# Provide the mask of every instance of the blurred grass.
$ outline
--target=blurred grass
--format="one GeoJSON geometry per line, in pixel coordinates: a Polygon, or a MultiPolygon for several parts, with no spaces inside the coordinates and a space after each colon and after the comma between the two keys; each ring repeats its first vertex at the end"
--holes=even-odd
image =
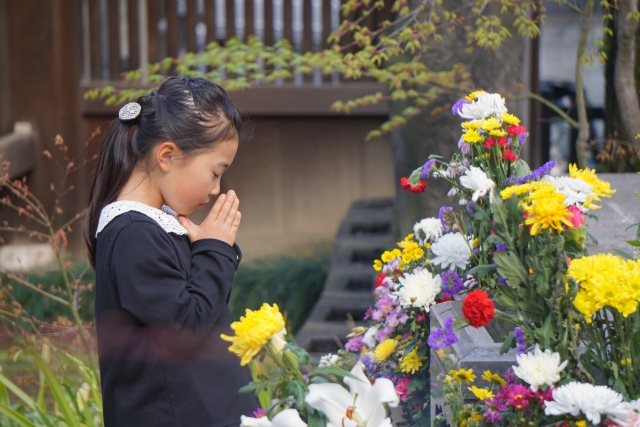
{"type": "MultiPolygon", "coordinates": [[[[283,255],[261,260],[241,263],[235,275],[233,289],[229,305],[234,319],[239,319],[244,313],[246,308],[257,309],[265,302],[278,304],[282,313],[286,315],[288,332],[294,334],[300,329],[320,296],[329,268],[329,250],[318,250],[310,255],[283,255]]],[[[32,316],[44,321],[51,321],[62,315],[70,317],[70,312],[66,307],[5,277],[1,277],[4,286],[11,285],[13,289],[13,295],[32,316]]],[[[26,278],[36,285],[41,284],[46,291],[53,287],[64,288],[64,282],[59,271],[25,274],[26,278]]],[[[80,314],[83,320],[92,320],[94,315],[94,299],[92,290],[81,293],[80,314]]],[[[76,277],[86,267],[86,260],[77,260],[72,265],[71,270],[76,277]]],[[[85,284],[95,283],[95,273],[91,268],[81,281],[85,284]]]]}
{"type": "Polygon", "coordinates": [[[234,319],[238,319],[245,314],[245,309],[258,309],[265,302],[272,304],[276,303],[286,318],[287,328],[288,333],[295,334],[301,328],[321,294],[329,269],[329,250],[318,250],[311,255],[285,255],[257,261],[240,265],[234,279],[234,283],[229,306],[234,319]]]}

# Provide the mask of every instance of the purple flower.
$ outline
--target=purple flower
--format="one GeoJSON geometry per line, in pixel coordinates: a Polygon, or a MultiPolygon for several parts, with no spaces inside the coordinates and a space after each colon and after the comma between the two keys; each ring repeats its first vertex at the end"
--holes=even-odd
{"type": "Polygon", "coordinates": [[[352,338],[345,344],[345,348],[350,351],[355,352],[360,352],[362,348],[363,344],[363,336],[357,336],[352,338]]]}
{"type": "Polygon", "coordinates": [[[430,175],[430,171],[433,166],[435,162],[435,160],[433,159],[429,159],[424,165],[422,169],[421,176],[422,179],[428,179],[430,175]]]}
{"type": "Polygon", "coordinates": [[[498,277],[497,281],[498,283],[499,284],[503,286],[507,286],[508,285],[507,281],[503,278],[502,277],[498,277]]]}
{"type": "Polygon", "coordinates": [[[461,154],[465,155],[469,155],[471,152],[471,145],[464,141],[465,140],[461,137],[458,143],[458,146],[461,152],[461,154]]]}
{"type": "Polygon", "coordinates": [[[391,312],[394,308],[394,301],[389,296],[385,296],[381,298],[376,302],[376,308],[385,314],[391,312]]]}
{"type": "Polygon", "coordinates": [[[308,375],[304,374],[302,376],[303,380],[307,383],[309,383],[309,379],[308,375]]]}
{"type": "Polygon", "coordinates": [[[472,205],[471,203],[467,203],[466,208],[467,212],[471,215],[475,214],[474,213],[474,210],[472,205]]]}
{"type": "Polygon", "coordinates": [[[451,270],[448,270],[441,273],[442,285],[442,294],[451,297],[459,292],[464,289],[464,285],[462,280],[456,272],[451,270]]]}
{"type": "Polygon", "coordinates": [[[443,325],[443,328],[435,328],[431,333],[428,340],[428,345],[432,348],[437,350],[447,348],[456,343],[459,339],[455,332],[453,328],[454,318],[446,318],[443,325]]]}
{"type": "Polygon", "coordinates": [[[372,308],[373,307],[369,306],[365,313],[364,318],[365,321],[370,319],[372,314],[372,308]]]}
{"type": "Polygon", "coordinates": [[[524,330],[519,327],[515,327],[514,331],[515,333],[516,340],[518,349],[518,354],[522,354],[525,353],[526,349],[526,342],[524,330]]]}
{"type": "Polygon", "coordinates": [[[539,168],[535,169],[531,174],[526,175],[522,178],[518,178],[512,177],[507,179],[505,183],[507,185],[521,185],[529,181],[533,180],[537,180],[546,175],[555,167],[556,163],[555,161],[549,161],[539,168]]]}
{"type": "Polygon", "coordinates": [[[518,137],[518,141],[519,145],[523,145],[525,140],[528,135],[528,131],[527,133],[520,134],[518,137]]]}
{"type": "Polygon", "coordinates": [[[447,227],[445,215],[448,212],[454,211],[452,207],[442,206],[439,210],[439,218],[442,224],[444,233],[448,233],[450,231],[448,227],[447,227]]]}
{"type": "Polygon", "coordinates": [[[505,371],[505,378],[508,385],[516,384],[515,383],[517,378],[516,377],[513,372],[513,368],[511,367],[505,371]]]}
{"type": "Polygon", "coordinates": [[[469,103],[471,102],[463,98],[459,100],[452,106],[452,114],[454,115],[458,115],[464,105],[469,103]]]}
{"type": "Polygon", "coordinates": [[[508,410],[503,399],[496,397],[492,398],[488,398],[484,400],[484,402],[494,409],[500,411],[504,411],[508,410]]]}
{"type": "Polygon", "coordinates": [[[500,244],[497,244],[496,247],[496,251],[507,251],[508,248],[504,245],[500,244]]]}
{"type": "Polygon", "coordinates": [[[501,421],[502,417],[498,411],[494,409],[488,408],[483,414],[483,416],[488,422],[493,423],[497,423],[501,421]]]}
{"type": "Polygon", "coordinates": [[[267,412],[266,410],[262,408],[259,408],[255,410],[252,415],[255,418],[267,417],[267,412]]]}
{"type": "Polygon", "coordinates": [[[398,317],[397,312],[392,312],[388,317],[386,323],[387,326],[395,328],[400,324],[398,317]]]}
{"type": "Polygon", "coordinates": [[[376,335],[376,339],[380,342],[383,341],[388,338],[394,332],[395,328],[393,327],[387,327],[380,329],[376,335]]]}

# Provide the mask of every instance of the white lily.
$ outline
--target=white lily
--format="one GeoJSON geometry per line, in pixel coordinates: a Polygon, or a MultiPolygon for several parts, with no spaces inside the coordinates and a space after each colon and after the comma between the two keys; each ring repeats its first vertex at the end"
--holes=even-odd
{"type": "Polygon", "coordinates": [[[392,382],[385,378],[378,378],[373,385],[365,375],[362,362],[358,362],[350,372],[360,380],[345,377],[344,382],[349,386],[350,392],[338,384],[329,383],[313,384],[309,385],[309,392],[305,399],[306,403],[326,416],[328,421],[327,427],[391,427],[391,421],[386,415],[386,408],[382,405],[386,403],[393,408],[398,405],[399,399],[392,382]]]}
{"type": "Polygon", "coordinates": [[[307,427],[307,424],[301,419],[297,410],[293,409],[284,409],[273,417],[273,420],[269,420],[266,416],[257,418],[241,416],[241,422],[240,427],[307,427]]]}

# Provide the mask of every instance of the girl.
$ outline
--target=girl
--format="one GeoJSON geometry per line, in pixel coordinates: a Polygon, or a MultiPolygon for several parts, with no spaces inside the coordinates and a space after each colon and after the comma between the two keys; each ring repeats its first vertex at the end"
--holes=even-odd
{"type": "Polygon", "coordinates": [[[241,415],[251,413],[258,405],[249,394],[239,394],[238,389],[251,381],[250,375],[227,350],[228,345],[220,339],[220,333],[228,333],[232,318],[227,306],[234,273],[241,258],[241,251],[234,242],[240,222],[239,201],[233,190],[220,196],[201,225],[195,225],[185,216],[202,207],[220,191],[220,177],[233,161],[238,147],[241,124],[241,116],[222,88],[206,80],[172,77],[165,80],[158,89],[125,106],[106,132],[90,197],[88,218],[85,224],[85,238],[91,260],[96,270],[96,317],[105,427],[208,427],[237,426],[241,415]]]}

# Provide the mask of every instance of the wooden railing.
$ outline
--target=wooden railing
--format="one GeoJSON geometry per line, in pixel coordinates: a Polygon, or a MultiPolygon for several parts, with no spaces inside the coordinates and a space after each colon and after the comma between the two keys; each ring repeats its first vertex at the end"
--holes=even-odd
{"type": "MultiPolygon", "coordinates": [[[[337,28],[341,20],[340,10],[341,0],[81,0],[83,67],[82,75],[84,83],[121,80],[121,72],[141,68],[168,56],[179,57],[188,52],[204,52],[207,44],[213,41],[223,42],[233,36],[244,40],[249,35],[255,35],[269,45],[284,38],[290,40],[296,52],[318,51],[326,47],[325,41],[332,30],[337,28]]],[[[317,84],[324,80],[321,74],[317,73],[308,79],[317,84]]],[[[304,81],[303,76],[296,76],[293,82],[300,83],[304,81]]]]}

